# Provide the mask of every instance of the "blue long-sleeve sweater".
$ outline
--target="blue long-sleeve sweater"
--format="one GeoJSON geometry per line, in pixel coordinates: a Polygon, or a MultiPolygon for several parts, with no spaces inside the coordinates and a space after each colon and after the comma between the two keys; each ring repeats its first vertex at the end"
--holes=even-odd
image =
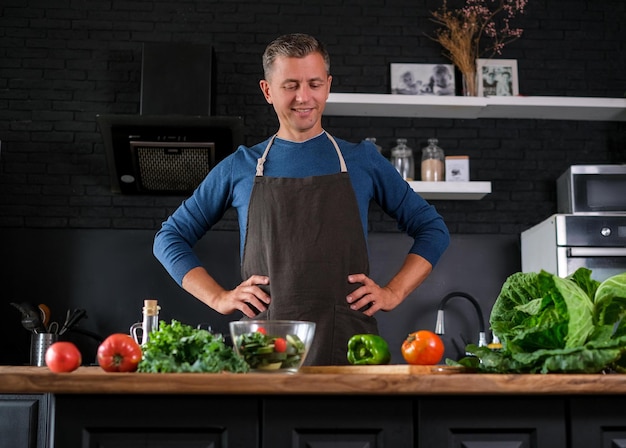
{"type": "MultiPolygon", "coordinates": [[[[249,200],[255,175],[257,162],[267,145],[267,140],[249,148],[242,146],[216,166],[188,199],[165,221],[155,237],[153,253],[173,278],[180,285],[185,274],[201,264],[192,249],[196,242],[221,219],[224,213],[232,206],[237,209],[240,232],[240,250],[242,255],[245,240],[249,200]]],[[[369,205],[371,200],[376,201],[386,213],[397,220],[399,229],[415,239],[409,252],[422,256],[434,266],[449,244],[449,233],[441,217],[432,206],[410,188],[388,161],[380,155],[373,144],[366,141],[357,144],[336,139],[345,160],[357,200],[364,232],[367,238],[369,205]]],[[[336,173],[340,171],[339,159],[333,145],[324,133],[300,144],[276,138],[269,152],[264,167],[264,176],[298,178],[336,173]]]]}

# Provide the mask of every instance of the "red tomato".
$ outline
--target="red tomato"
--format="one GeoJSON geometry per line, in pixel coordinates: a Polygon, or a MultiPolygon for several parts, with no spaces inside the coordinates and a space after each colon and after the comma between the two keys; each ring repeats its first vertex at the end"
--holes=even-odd
{"type": "Polygon", "coordinates": [[[287,341],[283,338],[277,337],[274,341],[274,348],[275,352],[282,353],[286,351],[287,347],[287,341]]]}
{"type": "Polygon", "coordinates": [[[133,372],[137,370],[137,367],[142,358],[142,350],[138,343],[128,334],[116,333],[106,338],[98,348],[97,353],[97,360],[101,368],[108,372],[133,372]]]}
{"type": "Polygon", "coordinates": [[[408,335],[401,348],[402,354],[408,364],[419,365],[435,365],[442,359],[444,352],[444,345],[440,337],[436,334],[427,330],[421,330],[408,335]]]}
{"type": "Polygon", "coordinates": [[[265,328],[264,327],[260,327],[255,331],[260,333],[262,333],[260,334],[266,335],[267,333],[265,328]]]}
{"type": "Polygon", "coordinates": [[[46,364],[51,371],[56,373],[67,372],[71,372],[77,369],[82,364],[82,357],[80,351],[73,343],[61,341],[52,344],[47,350],[45,354],[45,360],[46,364]]]}

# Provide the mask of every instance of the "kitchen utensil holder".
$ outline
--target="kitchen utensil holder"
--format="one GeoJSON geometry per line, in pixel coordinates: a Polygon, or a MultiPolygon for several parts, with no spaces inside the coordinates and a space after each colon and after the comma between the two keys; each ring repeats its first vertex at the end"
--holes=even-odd
{"type": "Polygon", "coordinates": [[[33,333],[31,337],[31,344],[30,365],[35,366],[45,366],[45,354],[48,348],[54,343],[58,341],[58,334],[54,333],[33,333]]]}

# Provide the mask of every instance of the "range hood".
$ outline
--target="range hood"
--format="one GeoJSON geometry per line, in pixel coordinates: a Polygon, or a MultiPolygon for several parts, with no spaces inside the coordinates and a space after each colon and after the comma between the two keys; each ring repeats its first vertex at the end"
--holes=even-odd
{"type": "Polygon", "coordinates": [[[116,193],[131,194],[155,194],[186,195],[193,191],[215,165],[232,152],[243,142],[243,120],[239,117],[160,116],[124,115],[98,115],[97,120],[103,135],[111,182],[111,190],[116,193]]]}
{"type": "Polygon", "coordinates": [[[125,194],[153,194],[186,195],[192,192],[214,166],[243,143],[243,120],[239,117],[213,116],[215,83],[213,48],[209,45],[182,43],[145,43],[143,47],[140,115],[98,115],[97,119],[103,138],[113,192],[125,194]]]}

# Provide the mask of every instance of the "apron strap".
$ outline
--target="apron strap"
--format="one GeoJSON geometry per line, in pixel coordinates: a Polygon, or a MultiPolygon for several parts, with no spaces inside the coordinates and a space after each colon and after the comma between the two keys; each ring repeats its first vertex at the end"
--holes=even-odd
{"type": "Polygon", "coordinates": [[[276,137],[276,134],[274,134],[269,141],[262,155],[262,157],[257,160],[256,175],[257,176],[263,176],[264,164],[266,160],[270,148],[274,141],[276,137]]]}
{"type": "Polygon", "coordinates": [[[341,168],[341,172],[343,173],[347,172],[347,167],[345,161],[341,152],[338,145],[335,140],[330,134],[325,131],[324,131],[329,139],[331,141],[335,148],[339,159],[341,168]]]}
{"type": "MultiPolygon", "coordinates": [[[[269,141],[263,153],[261,158],[257,159],[256,176],[263,176],[264,168],[264,164],[270,149],[276,137],[276,134],[274,134],[269,141]]],[[[339,159],[341,171],[343,173],[347,172],[347,166],[344,159],[339,147],[335,140],[328,132],[324,131],[324,132],[334,146],[339,159]]]]}

